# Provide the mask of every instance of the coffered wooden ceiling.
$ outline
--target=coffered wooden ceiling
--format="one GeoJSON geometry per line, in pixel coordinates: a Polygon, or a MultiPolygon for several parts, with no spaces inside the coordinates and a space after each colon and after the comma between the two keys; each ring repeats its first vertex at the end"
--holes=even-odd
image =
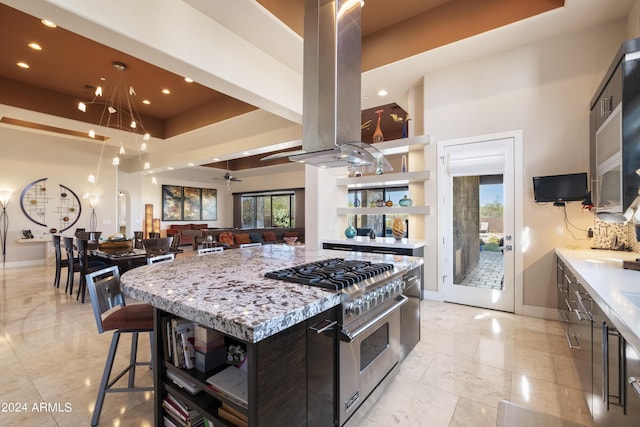
{"type": "MultiPolygon", "coordinates": [[[[77,108],[78,101],[91,101],[95,87],[114,80],[118,72],[111,66],[115,60],[127,64],[124,80],[135,88],[137,109],[147,130],[156,138],[165,139],[254,110],[255,107],[195,82],[187,83],[184,78],[128,55],[61,28],[51,29],[40,24],[41,16],[32,16],[0,3],[0,38],[2,42],[0,53],[0,103],[29,110],[91,123],[100,123],[100,116],[81,113],[77,108]],[[35,40],[43,46],[43,51],[34,51],[26,46],[35,40]],[[18,61],[28,62],[31,68],[25,70],[15,66],[18,61]],[[170,95],[161,94],[163,87],[172,90],[170,95]],[[149,99],[150,105],[140,104],[143,99],[149,99]]],[[[363,37],[362,67],[366,71],[393,62],[563,6],[565,0],[366,0],[362,13],[363,37]]],[[[256,0],[264,7],[299,35],[303,36],[303,17],[304,1],[280,0],[256,0]]],[[[21,123],[16,121],[12,124],[38,127],[36,123],[21,123]]],[[[363,122],[376,119],[372,116],[363,118],[363,122]]]]}

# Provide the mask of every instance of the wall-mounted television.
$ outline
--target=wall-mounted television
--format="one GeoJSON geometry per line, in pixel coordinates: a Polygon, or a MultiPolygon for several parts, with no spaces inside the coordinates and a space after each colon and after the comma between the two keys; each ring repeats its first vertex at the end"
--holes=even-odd
{"type": "Polygon", "coordinates": [[[575,173],[571,174],[533,177],[534,196],[535,202],[552,202],[558,204],[569,201],[582,201],[588,196],[588,184],[587,173],[575,173]]]}

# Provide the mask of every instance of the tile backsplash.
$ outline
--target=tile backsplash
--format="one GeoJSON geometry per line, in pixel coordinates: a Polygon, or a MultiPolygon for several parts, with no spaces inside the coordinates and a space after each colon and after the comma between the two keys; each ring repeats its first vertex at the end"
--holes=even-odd
{"type": "Polygon", "coordinates": [[[631,248],[633,252],[640,252],[640,244],[636,236],[636,228],[637,226],[631,223],[627,224],[618,224],[608,223],[597,218],[594,219],[594,228],[593,247],[598,248],[613,248],[622,244],[631,248]]]}

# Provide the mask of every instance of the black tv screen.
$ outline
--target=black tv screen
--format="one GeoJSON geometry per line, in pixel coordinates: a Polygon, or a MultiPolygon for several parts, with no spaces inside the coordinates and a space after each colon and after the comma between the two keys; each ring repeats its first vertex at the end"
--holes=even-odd
{"type": "Polygon", "coordinates": [[[574,174],[557,175],[547,176],[533,177],[534,196],[535,202],[553,202],[576,201],[582,201],[587,197],[588,191],[588,186],[587,173],[576,173],[574,174]]]}

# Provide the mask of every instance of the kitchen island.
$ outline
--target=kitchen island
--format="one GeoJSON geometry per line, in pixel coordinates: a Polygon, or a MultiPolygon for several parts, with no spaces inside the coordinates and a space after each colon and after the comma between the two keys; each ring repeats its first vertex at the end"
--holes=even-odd
{"type": "Polygon", "coordinates": [[[422,258],[376,254],[348,253],[336,251],[313,251],[303,247],[270,245],[260,247],[232,250],[205,256],[180,258],[168,263],[160,263],[128,271],[121,277],[123,293],[156,307],[155,358],[159,368],[154,371],[156,388],[155,399],[156,425],[163,425],[162,401],[168,393],[213,421],[214,425],[228,426],[218,415],[221,406],[229,407],[245,416],[250,426],[293,425],[332,425],[335,420],[335,396],[337,369],[337,330],[333,326],[339,317],[342,293],[265,278],[266,272],[331,258],[340,258],[391,263],[398,274],[423,264],[422,258]],[[175,317],[188,320],[223,333],[227,342],[245,347],[247,358],[247,403],[243,405],[208,387],[206,381],[215,370],[206,373],[176,368],[166,357],[166,340],[161,332],[163,319],[175,317]],[[167,377],[168,373],[194,384],[201,392],[194,396],[177,388],[167,377]]]}

